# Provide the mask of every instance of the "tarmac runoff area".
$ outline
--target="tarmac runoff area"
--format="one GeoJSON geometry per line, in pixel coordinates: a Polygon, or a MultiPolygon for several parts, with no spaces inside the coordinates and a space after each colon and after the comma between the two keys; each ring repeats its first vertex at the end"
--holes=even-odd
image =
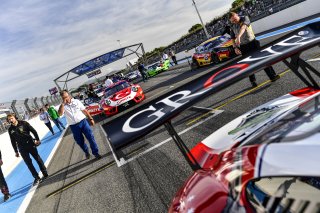
{"type": "MultiPolygon", "coordinates": [[[[50,177],[36,188],[31,189],[32,175],[21,165],[22,174],[11,173],[7,178],[13,197],[5,203],[1,203],[0,212],[15,212],[19,210],[29,212],[166,212],[175,193],[192,171],[162,126],[149,134],[138,143],[125,150],[130,159],[125,165],[117,167],[99,123],[93,129],[103,158],[99,160],[91,159],[85,161],[85,155],[75,143],[69,128],[65,133],[50,162],[48,169],[50,177]],[[28,192],[34,193],[32,198],[28,197],[30,201],[29,205],[21,206],[28,192]],[[20,183],[19,187],[13,184],[20,183]],[[137,153],[143,153],[138,156],[137,153]]],[[[261,104],[299,88],[305,87],[299,79],[280,62],[274,65],[276,72],[282,76],[278,81],[271,83],[263,71],[256,74],[259,86],[252,90],[249,80],[245,79],[238,83],[198,103],[175,118],[172,122],[186,144],[190,148],[228,122],[249,110],[261,104]]],[[[146,102],[212,70],[218,66],[210,66],[191,71],[188,66],[181,66],[180,68],[164,72],[144,83],[139,83],[146,93],[146,102]]],[[[310,59],[310,63],[319,70],[319,49],[315,48],[307,51],[301,57],[305,59],[310,59]]],[[[50,140],[43,141],[42,146],[55,143],[50,140]]],[[[44,158],[44,152],[40,149],[40,155],[44,158]]],[[[106,121],[99,117],[100,124],[106,121]]],[[[117,119],[114,117],[107,119],[117,119]]]]}

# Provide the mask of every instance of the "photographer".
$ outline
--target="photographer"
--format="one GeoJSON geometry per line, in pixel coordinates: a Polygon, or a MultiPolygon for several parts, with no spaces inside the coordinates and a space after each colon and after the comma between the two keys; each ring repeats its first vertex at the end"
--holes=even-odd
{"type": "Polygon", "coordinates": [[[15,152],[16,157],[21,156],[35,179],[33,185],[38,184],[41,180],[36,170],[33,165],[30,156],[31,154],[38,164],[43,175],[44,179],[48,177],[48,173],[43,161],[38,153],[36,146],[40,145],[39,137],[36,131],[28,122],[19,120],[14,116],[16,115],[12,113],[7,115],[7,120],[11,125],[8,130],[12,146],[15,152]],[[35,138],[35,141],[30,134],[31,131],[35,138]]]}

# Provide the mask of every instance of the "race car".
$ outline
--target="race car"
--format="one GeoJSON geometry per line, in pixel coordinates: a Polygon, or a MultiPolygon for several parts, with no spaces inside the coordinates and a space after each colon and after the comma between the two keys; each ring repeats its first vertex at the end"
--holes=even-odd
{"type": "Polygon", "coordinates": [[[138,72],[140,71],[135,71],[128,73],[125,77],[126,80],[127,78],[127,81],[132,81],[141,77],[140,73],[138,72]]]}
{"type": "Polygon", "coordinates": [[[118,166],[121,166],[133,159],[139,158],[140,153],[130,159],[123,155],[123,150],[137,142],[141,138],[163,125],[193,171],[175,195],[169,208],[169,212],[305,212],[320,212],[320,86],[320,72],[300,56],[305,56],[305,50],[319,48],[320,42],[320,20],[291,32],[249,55],[228,63],[154,99],[130,112],[120,116],[109,123],[102,125],[118,166]],[[306,87],[298,89],[255,108],[225,125],[207,137],[190,150],[173,126],[172,119],[185,110],[228,87],[269,66],[282,61],[306,87]]]}
{"type": "Polygon", "coordinates": [[[195,52],[192,57],[192,65],[196,67],[199,67],[207,65],[213,63],[218,63],[222,61],[235,56],[235,54],[232,45],[232,41],[229,37],[225,36],[219,36],[212,38],[202,43],[198,46],[195,48],[195,52]]]}
{"type": "Polygon", "coordinates": [[[194,147],[191,152],[201,169],[196,171],[187,179],[182,187],[176,194],[168,212],[190,212],[191,208],[195,212],[220,212],[282,212],[284,208],[298,213],[297,203],[309,202],[308,209],[320,209],[315,207],[320,201],[320,157],[319,153],[320,149],[320,110],[319,106],[320,90],[313,88],[303,88],[281,97],[256,108],[232,121],[215,132],[194,147]],[[290,204],[290,200],[296,202],[290,204]]]}
{"type": "Polygon", "coordinates": [[[110,116],[118,113],[138,103],[139,103],[145,99],[145,96],[142,89],[139,85],[135,84],[130,84],[129,82],[125,81],[120,81],[106,88],[104,92],[104,97],[101,101],[100,104],[104,112],[107,116],[110,116]]]}
{"type": "Polygon", "coordinates": [[[101,98],[87,98],[83,100],[83,103],[86,108],[86,109],[90,114],[92,116],[98,115],[102,113],[103,113],[103,109],[101,108],[99,103],[100,99],[101,98]]]}
{"type": "Polygon", "coordinates": [[[147,69],[147,73],[149,77],[155,76],[156,75],[160,73],[161,72],[168,70],[170,65],[170,61],[168,58],[167,60],[154,63],[154,64],[148,66],[147,69]]]}

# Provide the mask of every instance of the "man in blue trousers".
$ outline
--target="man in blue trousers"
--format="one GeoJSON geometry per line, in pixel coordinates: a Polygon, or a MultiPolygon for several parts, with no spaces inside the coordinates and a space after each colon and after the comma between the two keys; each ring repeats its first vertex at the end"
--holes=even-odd
{"type": "Polygon", "coordinates": [[[88,147],[85,142],[83,135],[86,137],[89,142],[92,153],[98,160],[102,157],[99,153],[98,147],[93,134],[92,130],[90,126],[91,125],[93,126],[95,123],[92,117],[89,113],[85,108],[85,107],[79,100],[72,98],[66,90],[60,92],[61,99],[62,97],[63,102],[60,106],[58,112],[61,117],[64,113],[65,114],[67,122],[69,125],[73,134],[73,136],[76,142],[81,148],[85,154],[87,159],[89,159],[90,155],[88,147]],[[91,124],[89,125],[87,118],[91,124]]]}

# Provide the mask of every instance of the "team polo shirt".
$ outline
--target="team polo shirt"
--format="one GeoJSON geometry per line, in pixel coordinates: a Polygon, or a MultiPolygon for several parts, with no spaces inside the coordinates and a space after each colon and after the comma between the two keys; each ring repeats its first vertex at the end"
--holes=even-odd
{"type": "Polygon", "coordinates": [[[69,125],[73,125],[78,123],[87,117],[82,112],[83,109],[84,111],[85,107],[79,100],[75,99],[72,98],[70,103],[64,105],[64,113],[66,117],[67,122],[69,125]]]}

